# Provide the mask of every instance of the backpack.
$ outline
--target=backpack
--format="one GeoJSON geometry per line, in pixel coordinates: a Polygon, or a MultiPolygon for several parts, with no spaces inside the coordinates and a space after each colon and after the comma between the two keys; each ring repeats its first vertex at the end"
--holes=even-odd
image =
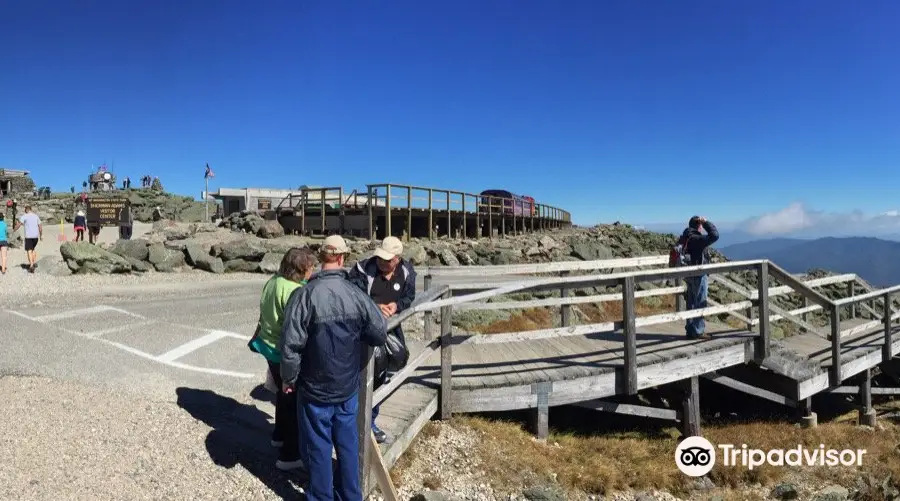
{"type": "Polygon", "coordinates": [[[687,245],[691,237],[690,235],[686,236],[682,235],[674,245],[670,248],[669,259],[669,267],[691,266],[691,257],[688,251],[687,245]]]}

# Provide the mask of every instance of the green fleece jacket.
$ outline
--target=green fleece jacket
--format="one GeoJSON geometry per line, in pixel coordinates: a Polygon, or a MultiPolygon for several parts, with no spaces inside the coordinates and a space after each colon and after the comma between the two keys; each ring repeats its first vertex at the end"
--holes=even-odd
{"type": "Polygon", "coordinates": [[[281,363],[281,354],[277,349],[281,333],[282,326],[284,319],[284,308],[294,290],[305,285],[305,280],[297,283],[277,275],[267,281],[263,288],[260,303],[259,334],[252,342],[253,347],[268,360],[274,363],[281,363]]]}

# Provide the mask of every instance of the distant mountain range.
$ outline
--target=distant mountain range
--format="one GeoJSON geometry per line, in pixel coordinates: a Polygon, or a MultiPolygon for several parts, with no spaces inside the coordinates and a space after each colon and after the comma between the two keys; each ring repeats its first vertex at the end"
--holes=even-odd
{"type": "Polygon", "coordinates": [[[887,286],[900,284],[900,242],[871,237],[828,237],[815,239],[778,238],[759,240],[729,245],[717,248],[731,260],[768,259],[792,273],[803,273],[816,268],[842,273],[854,273],[876,286],[887,286]]]}

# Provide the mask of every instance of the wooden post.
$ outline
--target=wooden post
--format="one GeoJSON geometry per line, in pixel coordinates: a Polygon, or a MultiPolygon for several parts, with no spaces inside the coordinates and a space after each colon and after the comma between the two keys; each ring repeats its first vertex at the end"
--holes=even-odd
{"type": "Polygon", "coordinates": [[[449,191],[447,191],[446,194],[447,221],[447,234],[448,238],[453,238],[452,231],[451,207],[451,195],[449,191]]]}
{"type": "Polygon", "coordinates": [[[370,240],[374,242],[376,238],[374,230],[374,210],[373,206],[374,202],[373,197],[373,187],[370,185],[367,186],[368,192],[368,205],[369,227],[369,232],[370,240]]]}
{"type": "Polygon", "coordinates": [[[364,353],[364,365],[360,373],[358,400],[357,424],[359,448],[360,486],[363,492],[368,492],[368,485],[372,448],[370,439],[371,431],[372,402],[374,378],[373,348],[368,346],[364,353]]]}
{"type": "Polygon", "coordinates": [[[433,210],[433,189],[428,189],[428,225],[429,229],[428,231],[429,239],[434,239],[434,233],[433,210]]]}
{"type": "Polygon", "coordinates": [[[386,192],[385,193],[385,237],[392,236],[392,228],[391,221],[392,217],[391,202],[391,185],[387,184],[385,187],[386,192]]]}
{"type": "Polygon", "coordinates": [[[460,193],[461,199],[462,221],[462,238],[468,238],[467,229],[467,217],[465,199],[466,198],[465,193],[460,193]]]}
{"type": "Polygon", "coordinates": [[[339,189],[339,217],[340,233],[343,234],[345,233],[345,217],[343,189],[341,186],[339,189]]]}
{"type": "Polygon", "coordinates": [[[842,376],[840,354],[840,308],[833,304],[830,308],[831,348],[832,367],[831,368],[831,385],[836,386],[840,385],[842,381],[842,376]]]}
{"type": "Polygon", "coordinates": [[[883,295],[884,304],[883,321],[884,337],[884,341],[882,357],[882,362],[889,362],[893,356],[892,351],[893,338],[892,340],[892,312],[891,308],[892,304],[891,293],[887,293],[883,295]]]}
{"type": "Polygon", "coordinates": [[[623,329],[624,339],[625,388],[625,392],[630,395],[637,395],[636,337],[635,306],[635,283],[633,275],[621,279],[622,293],[623,329]]]}
{"type": "Polygon", "coordinates": [[[493,227],[492,223],[493,203],[493,198],[488,196],[488,226],[489,238],[493,240],[493,227]]]}
{"type": "MultiPolygon", "coordinates": [[[[855,281],[850,281],[847,285],[848,292],[848,297],[855,297],[855,281]]],[[[850,303],[849,306],[849,319],[856,319],[856,303],[850,303]]]]}
{"type": "Polygon", "coordinates": [[[863,380],[859,388],[859,402],[860,406],[859,411],[859,425],[869,426],[874,427],[876,420],[876,412],[872,406],[871,381],[871,369],[868,368],[863,371],[863,380]]]}
{"type": "Polygon", "coordinates": [[[545,440],[549,434],[549,396],[552,386],[552,382],[540,382],[532,385],[532,393],[537,394],[537,403],[535,411],[535,434],[539,440],[545,440]]]}
{"type": "MultiPolygon", "coordinates": [[[[426,310],[424,313],[424,333],[426,341],[431,341],[432,337],[432,332],[433,328],[432,323],[433,310],[426,310]]],[[[429,273],[424,276],[424,290],[427,291],[430,289],[432,281],[432,275],[429,273]]]]}
{"type": "Polygon", "coordinates": [[[476,232],[476,238],[482,238],[483,234],[482,219],[481,212],[483,204],[481,197],[475,196],[475,210],[476,232]]]}
{"type": "Polygon", "coordinates": [[[408,199],[407,208],[406,234],[406,240],[408,243],[412,236],[412,198],[413,200],[412,191],[412,187],[408,185],[407,190],[407,195],[408,199]]]}
{"type": "MultiPolygon", "coordinates": [[[[809,301],[807,297],[803,296],[802,299],[802,307],[805,308],[809,307],[809,301]]],[[[801,314],[801,319],[805,322],[809,321],[808,320],[808,314],[809,313],[805,312],[801,314]]]]}
{"type": "Polygon", "coordinates": [[[681,312],[686,310],[686,304],[687,284],[685,280],[681,279],[677,279],[673,282],[676,284],[681,283],[681,285],[685,287],[685,290],[677,294],[676,297],[675,308],[676,312],[681,312]]]}
{"type": "MultiPolygon", "coordinates": [[[[563,327],[568,327],[571,322],[571,305],[565,304],[560,306],[560,325],[563,327]]],[[[560,289],[560,294],[562,298],[568,297],[569,293],[569,288],[567,285],[563,285],[560,289]]],[[[565,271],[560,272],[560,276],[567,276],[571,272],[565,271]]]]}
{"type": "Polygon", "coordinates": [[[801,423],[801,427],[806,428],[813,428],[817,427],[817,417],[816,413],[812,411],[812,402],[810,397],[808,397],[798,402],[798,410],[800,411],[801,423]]]}
{"type": "Polygon", "coordinates": [[[452,414],[451,402],[452,392],[452,350],[451,337],[452,331],[451,324],[452,306],[441,307],[441,328],[440,351],[441,368],[440,387],[440,419],[445,420],[450,419],[452,414]]]}
{"type": "Polygon", "coordinates": [[[759,265],[757,285],[758,293],[758,317],[759,335],[756,339],[756,343],[755,358],[758,363],[765,359],[769,356],[770,344],[769,302],[768,293],[768,263],[764,261],[759,265]]]}
{"type": "Polygon", "coordinates": [[[321,203],[321,208],[320,212],[321,216],[321,232],[323,236],[327,234],[326,223],[326,189],[322,188],[320,193],[321,203]]]}
{"type": "Polygon", "coordinates": [[[301,235],[305,235],[306,233],[305,217],[306,213],[306,206],[308,194],[307,190],[303,189],[301,193],[301,235]]]}
{"type": "Polygon", "coordinates": [[[682,428],[681,430],[683,437],[700,436],[699,388],[699,382],[698,377],[692,377],[683,381],[683,397],[682,428]]]}

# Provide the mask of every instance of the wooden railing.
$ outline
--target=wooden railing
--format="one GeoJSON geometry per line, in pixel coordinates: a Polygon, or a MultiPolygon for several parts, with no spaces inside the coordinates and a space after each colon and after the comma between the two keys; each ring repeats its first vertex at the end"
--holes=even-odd
{"type": "MultiPolygon", "coordinates": [[[[900,285],[833,300],[814,289],[829,285],[849,283],[848,292],[854,295],[856,284],[871,290],[869,285],[850,274],[806,280],[792,275],[768,260],[752,260],[681,267],[620,271],[589,275],[569,275],[574,271],[618,270],[622,268],[666,265],[668,256],[645,257],[579,262],[531,264],[479,267],[427,267],[419,272],[425,274],[426,291],[418,296],[413,305],[390,320],[388,328],[392,329],[417,313],[424,313],[428,345],[386,384],[373,394],[371,350],[361,381],[359,428],[361,440],[371,434],[371,404],[381,403],[402,385],[435,353],[440,353],[439,412],[442,420],[451,417],[452,371],[452,340],[451,317],[454,309],[511,309],[560,306],[562,327],[503,334],[474,335],[465,342],[486,344],[584,335],[619,330],[623,332],[623,393],[634,395],[638,390],[637,367],[637,329],[641,327],[727,313],[743,319],[754,334],[754,360],[759,364],[770,355],[772,322],[782,320],[794,322],[809,331],[831,339],[830,386],[835,387],[842,383],[841,361],[842,339],[875,328],[884,329],[883,357],[888,360],[892,355],[893,325],[900,317],[894,309],[893,298],[900,289],[900,285]],[[702,275],[739,294],[743,299],[729,304],[713,304],[705,308],[637,317],[636,298],[684,293],[685,287],[681,285],[637,291],[638,285],[661,281],[668,282],[702,275]],[[618,321],[569,326],[566,308],[583,303],[601,303],[609,301],[622,301],[623,318],[618,321]],[[572,298],[564,293],[559,297],[521,301],[485,302],[490,299],[509,294],[559,289],[563,291],[600,286],[620,286],[621,292],[572,298]],[[854,316],[856,304],[877,316],[876,307],[865,303],[883,301],[881,318],[842,331],[840,327],[840,308],[848,307],[854,316]],[[506,283],[484,283],[433,285],[439,277],[500,276],[556,273],[562,276],[517,277],[506,283]],[[800,294],[809,305],[787,311],[772,304],[770,300],[790,293],[800,294]],[[830,333],[825,334],[807,321],[806,314],[823,309],[829,316],[830,333]],[[736,272],[754,272],[757,285],[751,291],[722,275],[736,272]],[[432,340],[428,328],[434,311],[440,311],[441,326],[438,338],[432,340]],[[478,290],[473,293],[453,297],[452,290],[478,290]],[[784,285],[769,286],[770,277],[784,285]],[[751,318],[754,307],[758,318],[751,318]]],[[[362,440],[360,444],[361,471],[369,470],[370,440],[362,440]]]]}
{"type": "MultiPolygon", "coordinates": [[[[452,224],[453,214],[476,216],[476,227],[481,228],[482,224],[486,224],[489,236],[493,236],[495,219],[500,226],[497,230],[503,235],[507,234],[506,222],[511,221],[513,235],[529,227],[532,231],[562,224],[571,224],[571,215],[565,210],[545,204],[517,199],[490,196],[486,197],[460,191],[406,185],[384,184],[367,185],[369,199],[376,205],[384,206],[389,214],[393,208],[407,211],[406,229],[409,236],[412,226],[412,211],[416,209],[428,211],[428,224],[429,238],[434,238],[436,234],[434,211],[445,211],[447,219],[447,235],[453,237],[452,224]],[[520,214],[516,214],[515,205],[525,203],[520,214]],[[504,207],[513,207],[512,213],[507,213],[504,207]],[[395,194],[392,190],[398,190],[403,194],[395,194]]],[[[462,235],[467,235],[466,218],[462,216],[459,229],[462,235]]],[[[385,222],[386,235],[392,234],[391,218],[387,218],[385,222]]],[[[374,213],[370,202],[370,230],[374,230],[374,213]]]]}

